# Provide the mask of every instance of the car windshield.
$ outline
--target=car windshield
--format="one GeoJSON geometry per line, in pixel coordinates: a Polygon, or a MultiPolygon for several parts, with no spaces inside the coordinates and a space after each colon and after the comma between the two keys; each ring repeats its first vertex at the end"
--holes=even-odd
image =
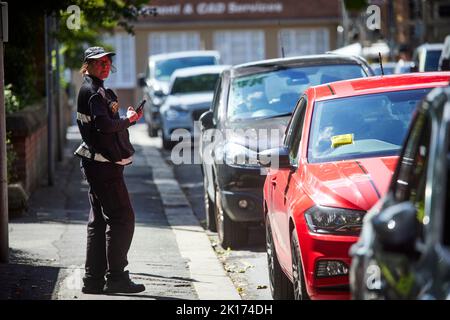
{"type": "Polygon", "coordinates": [[[334,65],[302,67],[280,67],[280,69],[273,71],[244,76],[236,78],[232,81],[229,98],[227,113],[227,117],[230,121],[264,117],[274,117],[291,113],[298,99],[305,90],[310,86],[341,80],[348,79],[365,77],[366,73],[360,65],[354,65],[334,65]]]}
{"type": "Polygon", "coordinates": [[[431,89],[419,89],[367,95],[329,100],[316,103],[314,107],[308,150],[308,161],[312,163],[324,162],[381,156],[393,156],[399,153],[407,132],[413,112],[418,104],[431,89]]]}
{"type": "Polygon", "coordinates": [[[439,67],[439,61],[442,51],[443,50],[431,50],[427,52],[425,64],[425,71],[437,71],[439,67]]]}
{"type": "Polygon", "coordinates": [[[188,57],[164,60],[155,63],[155,78],[164,81],[168,81],[173,72],[178,69],[183,68],[198,66],[207,65],[213,65],[217,64],[217,59],[213,56],[197,56],[192,57],[188,57]]]}
{"type": "Polygon", "coordinates": [[[219,74],[203,74],[199,75],[186,77],[178,77],[174,80],[171,91],[171,94],[182,94],[200,92],[210,91],[214,91],[215,86],[217,81],[219,77],[219,74]]]}

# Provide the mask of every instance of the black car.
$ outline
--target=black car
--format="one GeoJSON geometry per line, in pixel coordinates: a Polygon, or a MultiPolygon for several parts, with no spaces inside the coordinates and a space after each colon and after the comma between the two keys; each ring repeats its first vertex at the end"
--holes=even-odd
{"type": "Polygon", "coordinates": [[[359,241],[350,248],[352,262],[350,272],[350,282],[353,299],[450,299],[450,190],[448,185],[450,176],[450,87],[434,89],[430,92],[415,114],[388,192],[371,210],[364,219],[363,227],[359,241]]]}
{"type": "Polygon", "coordinates": [[[373,72],[362,58],[331,54],[318,55],[268,60],[238,65],[222,73],[215,92],[211,110],[203,114],[200,120],[202,125],[201,145],[199,149],[202,162],[202,170],[204,178],[207,227],[213,231],[217,230],[220,242],[223,247],[236,247],[247,243],[247,227],[263,223],[262,190],[265,179],[265,172],[257,161],[257,153],[264,150],[277,147],[281,144],[285,128],[293,110],[302,92],[310,86],[341,80],[371,76],[373,72]]]}

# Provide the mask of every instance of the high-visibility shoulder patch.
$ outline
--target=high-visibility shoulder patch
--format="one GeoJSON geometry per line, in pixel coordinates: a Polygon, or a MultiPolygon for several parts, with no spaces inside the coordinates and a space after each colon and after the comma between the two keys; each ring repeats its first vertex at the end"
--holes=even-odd
{"type": "Polygon", "coordinates": [[[354,140],[354,135],[352,134],[345,134],[341,135],[331,136],[331,146],[332,148],[336,148],[340,146],[349,144],[353,144],[354,140]]]}
{"type": "Polygon", "coordinates": [[[97,93],[99,93],[104,99],[106,96],[104,88],[100,87],[99,88],[97,91],[97,93]]]}

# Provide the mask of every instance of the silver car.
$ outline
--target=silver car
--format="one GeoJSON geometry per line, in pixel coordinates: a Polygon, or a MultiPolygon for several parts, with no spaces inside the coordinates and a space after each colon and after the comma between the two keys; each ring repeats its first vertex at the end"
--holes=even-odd
{"type": "Polygon", "coordinates": [[[218,65],[214,66],[203,66],[179,69],[172,74],[169,85],[169,94],[160,109],[163,146],[166,149],[170,149],[178,139],[179,137],[187,135],[193,138],[196,131],[194,128],[194,122],[199,120],[200,116],[210,108],[213,98],[214,90],[218,79],[222,71],[230,67],[223,65],[218,65]],[[175,132],[173,142],[170,138],[176,129],[185,129],[175,132]]]}
{"type": "Polygon", "coordinates": [[[144,97],[149,103],[149,107],[144,109],[144,117],[148,127],[149,135],[153,137],[157,136],[161,121],[160,118],[160,109],[169,91],[169,86],[171,75],[178,69],[197,66],[208,65],[215,65],[219,64],[220,56],[219,52],[210,50],[200,50],[196,51],[185,51],[163,54],[152,55],[148,57],[147,66],[145,74],[139,74],[139,84],[143,89],[144,93],[144,97]]]}

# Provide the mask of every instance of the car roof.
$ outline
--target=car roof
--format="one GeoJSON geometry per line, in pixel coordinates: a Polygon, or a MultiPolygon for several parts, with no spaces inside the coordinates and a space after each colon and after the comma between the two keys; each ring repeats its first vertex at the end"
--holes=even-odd
{"type": "Polygon", "coordinates": [[[157,61],[164,60],[180,58],[186,57],[203,56],[213,56],[219,59],[221,54],[217,51],[213,50],[196,50],[194,51],[183,51],[168,53],[152,55],[149,56],[149,60],[157,61]]]}
{"type": "Polygon", "coordinates": [[[369,94],[394,91],[409,90],[424,88],[441,87],[448,85],[450,80],[450,70],[443,72],[431,72],[415,73],[370,77],[339,81],[312,87],[308,89],[314,91],[315,100],[318,101],[369,94]]]}
{"type": "Polygon", "coordinates": [[[183,68],[175,70],[173,74],[172,73],[172,77],[176,78],[177,77],[185,77],[192,76],[209,73],[217,73],[219,74],[224,70],[230,67],[229,65],[208,65],[206,66],[199,66],[183,68]]]}
{"type": "Polygon", "coordinates": [[[231,76],[236,77],[258,73],[265,71],[270,67],[289,66],[295,65],[296,66],[309,66],[329,64],[329,65],[338,64],[353,64],[364,65],[369,67],[363,58],[356,56],[343,55],[330,53],[315,55],[308,55],[285,58],[270,59],[257,61],[236,65],[231,68],[231,76]]]}

